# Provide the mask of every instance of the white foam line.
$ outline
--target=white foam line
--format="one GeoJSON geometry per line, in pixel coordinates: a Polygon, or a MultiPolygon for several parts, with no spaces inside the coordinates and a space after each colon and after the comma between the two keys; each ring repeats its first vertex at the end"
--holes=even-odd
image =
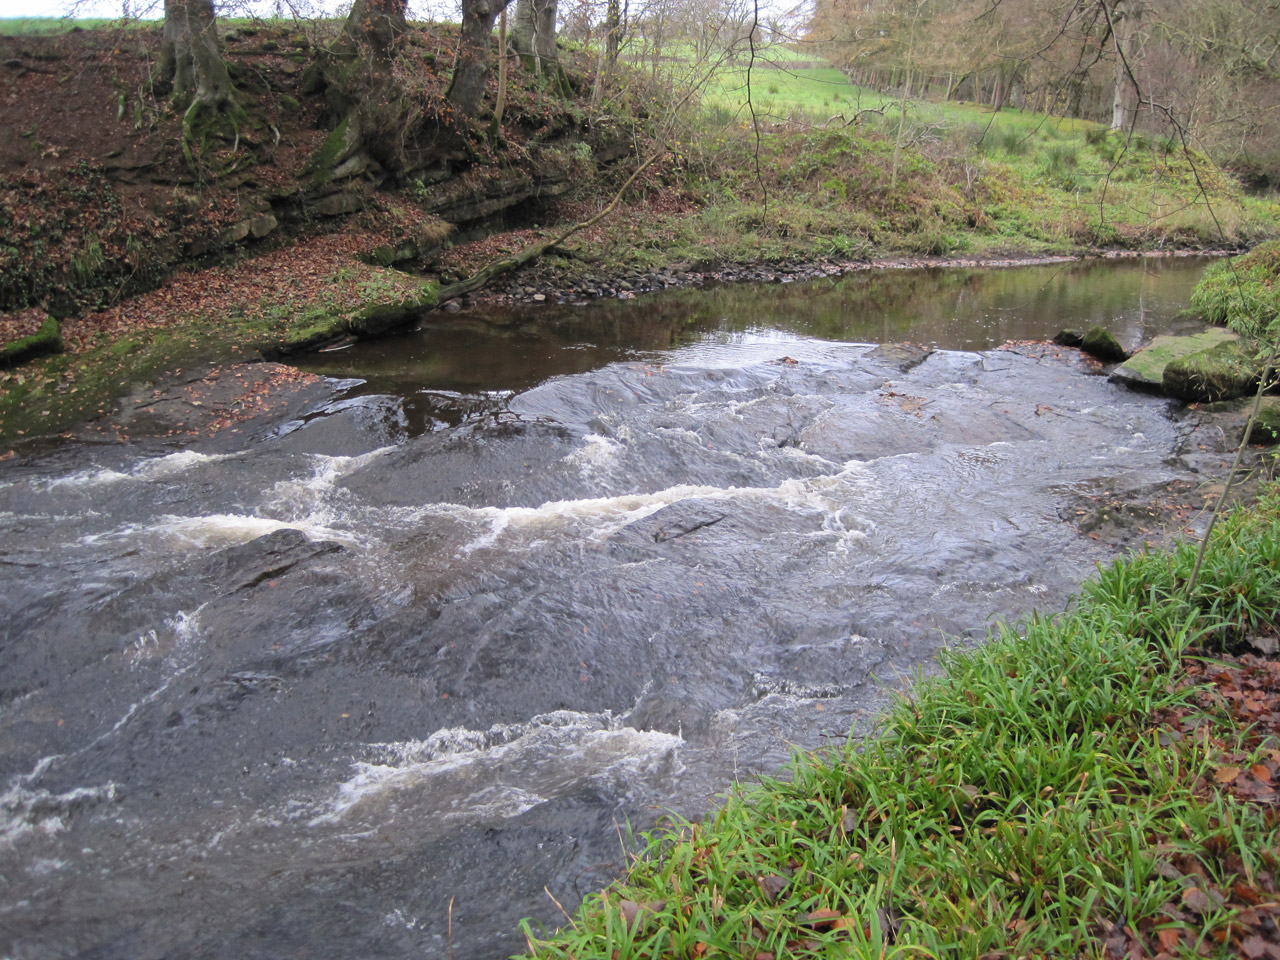
{"type": "Polygon", "coordinates": [[[438,504],[416,509],[419,516],[446,515],[465,520],[483,520],[490,526],[486,532],[462,548],[465,553],[491,546],[507,531],[541,527],[556,521],[591,520],[595,526],[586,539],[601,541],[628,525],[680,501],[694,498],[722,502],[738,500],[778,504],[794,512],[821,514],[831,533],[862,535],[860,531],[847,531],[843,517],[851,505],[836,493],[839,487],[852,481],[865,485],[867,496],[874,496],[878,489],[862,461],[849,461],[839,473],[810,478],[789,478],[775,487],[719,487],[707,485],[679,485],[651,493],[547,502],[538,507],[471,507],[455,504],[438,504]]]}
{"type": "Polygon", "coordinates": [[[88,469],[42,482],[44,490],[52,490],[62,487],[89,487],[110,485],[127,481],[147,482],[169,478],[189,471],[199,466],[233,458],[242,455],[238,453],[218,454],[214,455],[185,450],[159,457],[139,461],[127,473],[108,468],[104,469],[88,469]]]}
{"type": "Polygon", "coordinates": [[[79,542],[87,546],[142,534],[149,534],[172,537],[193,548],[244,543],[283,529],[298,529],[312,539],[329,539],[351,544],[360,542],[352,533],[340,531],[307,519],[288,521],[238,514],[212,514],[203,516],[187,517],[166,514],[147,525],[129,524],[103,533],[84,536],[79,542]]]}
{"type": "MultiPolygon", "coordinates": [[[[311,827],[338,824],[357,806],[388,793],[410,788],[455,770],[490,763],[498,776],[517,766],[514,757],[525,751],[536,751],[540,756],[559,755],[561,762],[539,767],[554,772],[553,779],[563,774],[564,761],[577,755],[586,770],[598,772],[617,764],[643,760],[674,751],[685,742],[679,736],[653,731],[640,731],[627,726],[610,713],[592,714],[569,711],[556,711],[519,724],[497,724],[485,731],[456,728],[440,729],[422,741],[370,744],[369,751],[382,755],[379,762],[354,761],[354,776],[340,784],[326,811],[308,821],[311,827]]],[[[487,782],[467,797],[466,816],[480,814],[505,818],[518,815],[544,801],[535,784],[513,785],[498,780],[487,782]]]]}

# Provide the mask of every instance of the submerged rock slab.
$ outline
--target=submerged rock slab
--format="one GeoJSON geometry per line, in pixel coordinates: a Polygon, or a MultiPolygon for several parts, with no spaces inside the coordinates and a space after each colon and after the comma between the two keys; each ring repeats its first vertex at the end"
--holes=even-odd
{"type": "Polygon", "coordinates": [[[1166,366],[1173,361],[1227,342],[1238,339],[1237,335],[1221,328],[1211,328],[1202,333],[1189,336],[1157,336],[1150,344],[1112,371],[1109,379],[1132,387],[1159,391],[1163,389],[1163,379],[1166,366]]]}

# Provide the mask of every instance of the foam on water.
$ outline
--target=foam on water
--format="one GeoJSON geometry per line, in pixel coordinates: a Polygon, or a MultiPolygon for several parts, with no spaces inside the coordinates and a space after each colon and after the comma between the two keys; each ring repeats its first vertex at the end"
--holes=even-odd
{"type": "Polygon", "coordinates": [[[564,461],[577,467],[584,478],[589,478],[610,467],[617,461],[619,453],[624,447],[617,440],[595,433],[584,436],[584,446],[565,456],[564,461]]]}
{"type": "Polygon", "coordinates": [[[625,527],[681,500],[700,499],[721,502],[753,502],[779,506],[796,514],[820,517],[821,530],[845,542],[864,539],[875,524],[863,514],[879,495],[879,484],[861,461],[850,461],[837,473],[814,477],[788,478],[772,488],[681,484],[651,493],[547,502],[538,507],[470,507],[454,504],[439,504],[420,509],[423,515],[436,513],[483,523],[485,530],[460,549],[464,554],[495,545],[506,533],[545,532],[552,527],[561,526],[567,534],[594,542],[602,542],[625,527]]]}
{"type": "Polygon", "coordinates": [[[56,794],[35,785],[55,761],[62,759],[61,755],[53,755],[41,759],[30,773],[17,775],[0,795],[0,844],[12,847],[17,840],[31,834],[50,835],[65,831],[73,818],[88,809],[102,803],[115,801],[120,787],[114,782],[88,787],[82,787],[56,794]]]}
{"type": "Polygon", "coordinates": [[[677,735],[633,729],[610,713],[584,713],[564,710],[541,715],[519,724],[497,724],[485,730],[446,727],[421,740],[367,745],[369,759],[354,761],[353,776],[341,784],[322,812],[309,820],[311,826],[335,825],[351,817],[378,813],[404,791],[429,791],[436,817],[474,821],[515,817],[582,780],[629,774],[644,779],[663,767],[675,771],[683,739],[677,735]]]}
{"type": "Polygon", "coordinates": [[[211,514],[202,516],[187,517],[164,514],[148,525],[130,524],[103,533],[87,535],[80,540],[83,545],[90,546],[106,542],[135,539],[140,535],[153,537],[163,546],[180,550],[224,547],[247,542],[283,529],[298,529],[313,540],[334,540],[351,544],[359,543],[358,538],[352,532],[335,529],[309,518],[287,521],[243,514],[211,514]]]}
{"type": "Polygon", "coordinates": [[[200,466],[233,458],[242,455],[237,453],[209,455],[190,450],[186,450],[159,457],[141,460],[126,472],[108,468],[91,468],[44,481],[42,485],[47,491],[66,487],[77,488],[106,486],[127,481],[154,481],[178,476],[200,466]]]}

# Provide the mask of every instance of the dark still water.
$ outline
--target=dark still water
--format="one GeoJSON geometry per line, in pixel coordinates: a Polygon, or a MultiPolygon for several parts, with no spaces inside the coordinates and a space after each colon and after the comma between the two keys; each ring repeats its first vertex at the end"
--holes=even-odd
{"type": "Polygon", "coordinates": [[[1151,490],[1206,469],[1169,402],[1115,388],[1076,356],[993,348],[1103,321],[1132,344],[1171,322],[1202,268],[1184,260],[1011,270],[897,272],[794,285],[689,291],[619,303],[440,318],[420,334],[307,359],[306,367],[334,376],[329,397],[303,418],[270,425],[251,441],[216,440],[192,447],[74,444],[0,464],[0,953],[11,958],[503,957],[519,949],[521,916],[554,925],[559,915],[546,890],[568,908],[621,869],[625,834],[673,811],[696,816],[736,779],[775,769],[792,747],[813,748],[865,728],[884,701],[879,689],[927,663],[946,638],[982,635],[990,618],[1058,608],[1106,552],[1070,525],[1081,496],[1151,490]]]}

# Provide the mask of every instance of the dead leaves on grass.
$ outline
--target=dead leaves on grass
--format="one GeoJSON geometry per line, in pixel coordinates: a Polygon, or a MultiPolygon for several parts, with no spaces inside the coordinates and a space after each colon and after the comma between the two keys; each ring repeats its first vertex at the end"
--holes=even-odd
{"type": "MultiPolygon", "coordinates": [[[[1154,846],[1157,874],[1184,887],[1177,901],[1165,903],[1157,916],[1115,926],[1099,933],[1107,958],[1151,957],[1160,960],[1189,955],[1222,955],[1221,950],[1251,960],[1280,960],[1280,890],[1276,877],[1280,849],[1252,851],[1256,862],[1247,864],[1228,838],[1231,824],[1219,824],[1223,830],[1194,845],[1189,837],[1166,837],[1154,846]]],[[[1162,743],[1201,741],[1215,756],[1207,777],[1198,778],[1191,789],[1205,801],[1224,793],[1240,803],[1261,809],[1269,825],[1280,823],[1280,806],[1274,785],[1280,777],[1280,663],[1248,655],[1238,659],[1213,662],[1187,661],[1185,684],[1196,689],[1196,705],[1164,712],[1157,717],[1162,743]],[[1235,729],[1216,728],[1209,719],[1226,707],[1235,729]],[[1240,742],[1225,738],[1240,733],[1240,742]]]]}

